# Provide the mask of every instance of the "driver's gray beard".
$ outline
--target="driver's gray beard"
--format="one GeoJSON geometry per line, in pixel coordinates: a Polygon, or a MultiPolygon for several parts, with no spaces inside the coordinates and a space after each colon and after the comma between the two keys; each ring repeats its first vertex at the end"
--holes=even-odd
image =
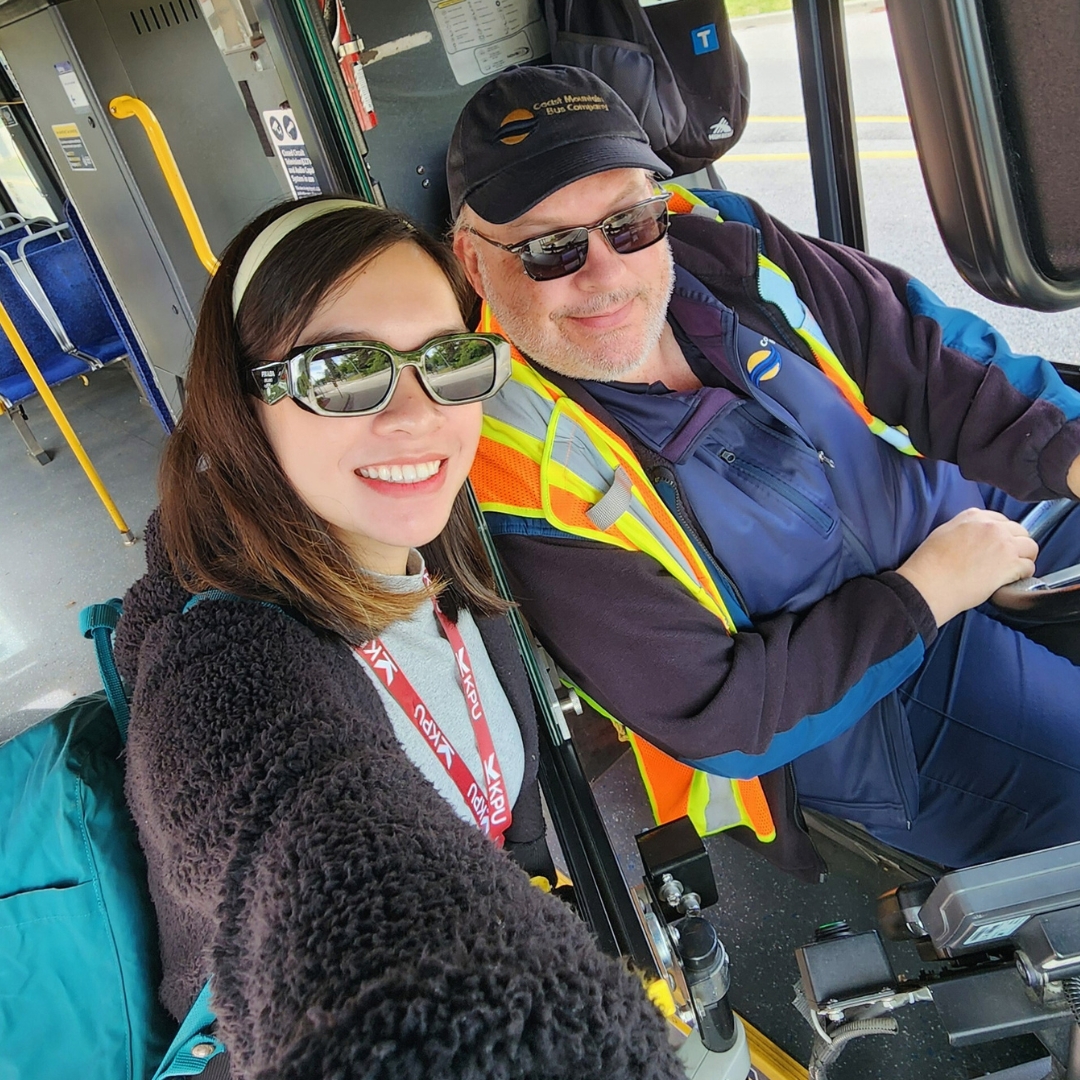
{"type": "MultiPolygon", "coordinates": [[[[546,368],[572,378],[605,382],[619,380],[631,375],[647,362],[660,339],[674,285],[674,264],[670,248],[665,244],[667,256],[664,268],[665,282],[653,295],[658,301],[643,328],[642,342],[635,355],[614,361],[608,360],[598,361],[592,352],[565,339],[558,331],[558,323],[548,318],[542,326],[524,313],[503,305],[496,299],[501,293],[482,258],[477,267],[485,294],[505,334],[524,355],[546,368]]],[[[617,294],[607,294],[596,303],[598,311],[610,306],[610,297],[617,294]]],[[[588,315],[586,307],[574,308],[573,315],[588,315]]],[[[626,291],[626,300],[638,294],[626,291]]],[[[568,313],[560,311],[552,314],[559,315],[568,313]]]]}

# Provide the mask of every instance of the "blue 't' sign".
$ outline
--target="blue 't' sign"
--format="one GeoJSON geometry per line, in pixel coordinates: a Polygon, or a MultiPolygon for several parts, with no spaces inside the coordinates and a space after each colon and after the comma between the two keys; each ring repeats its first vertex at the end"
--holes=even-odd
{"type": "Polygon", "coordinates": [[[691,36],[694,53],[699,55],[719,50],[719,41],[715,23],[702,26],[691,31],[691,36]]]}

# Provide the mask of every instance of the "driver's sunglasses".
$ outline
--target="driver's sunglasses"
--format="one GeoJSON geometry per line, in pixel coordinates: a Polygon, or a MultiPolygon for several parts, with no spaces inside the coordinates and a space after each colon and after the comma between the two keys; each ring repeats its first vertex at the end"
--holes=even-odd
{"type": "Polygon", "coordinates": [[[466,225],[466,230],[494,246],[518,256],[527,275],[535,281],[550,281],[575,273],[584,266],[588,255],[589,233],[600,230],[613,250],[620,255],[628,255],[645,249],[659,242],[667,233],[669,222],[668,200],[671,194],[663,192],[610,215],[592,225],[563,229],[511,245],[503,244],[466,225]]]}
{"type": "Polygon", "coordinates": [[[413,366],[427,395],[439,405],[458,405],[481,401],[495,393],[506,382],[511,370],[510,344],[496,334],[462,332],[438,336],[415,351],[399,352],[376,340],[321,344],[302,348],[281,361],[262,365],[251,370],[255,391],[270,406],[288,396],[307,411],[326,416],[361,416],[380,412],[390,403],[402,369],[413,366]]]}

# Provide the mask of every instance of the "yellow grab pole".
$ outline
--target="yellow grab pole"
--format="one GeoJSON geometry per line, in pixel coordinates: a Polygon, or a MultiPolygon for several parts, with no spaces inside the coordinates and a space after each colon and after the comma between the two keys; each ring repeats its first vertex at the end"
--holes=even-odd
{"type": "Polygon", "coordinates": [[[213,276],[219,264],[210,247],[191,199],[161,125],[152,111],[143,101],[130,95],[121,95],[110,101],[109,108],[112,115],[119,119],[135,116],[141,123],[146,132],[159,165],[179,210],[197,255],[208,272],[213,276]]]}
{"type": "Polygon", "coordinates": [[[113,521],[123,536],[125,544],[133,544],[136,538],[123,518],[72,428],[50,388],[41,373],[4,306],[0,302],[0,327],[8,339],[35,386],[113,521]]]}

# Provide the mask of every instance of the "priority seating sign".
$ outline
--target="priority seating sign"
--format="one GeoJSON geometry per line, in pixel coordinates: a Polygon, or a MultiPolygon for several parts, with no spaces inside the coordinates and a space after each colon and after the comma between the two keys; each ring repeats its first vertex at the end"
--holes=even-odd
{"type": "Polygon", "coordinates": [[[294,199],[321,194],[313,164],[307,153],[304,141],[291,109],[264,110],[263,115],[273,148],[283,167],[294,199]]]}

